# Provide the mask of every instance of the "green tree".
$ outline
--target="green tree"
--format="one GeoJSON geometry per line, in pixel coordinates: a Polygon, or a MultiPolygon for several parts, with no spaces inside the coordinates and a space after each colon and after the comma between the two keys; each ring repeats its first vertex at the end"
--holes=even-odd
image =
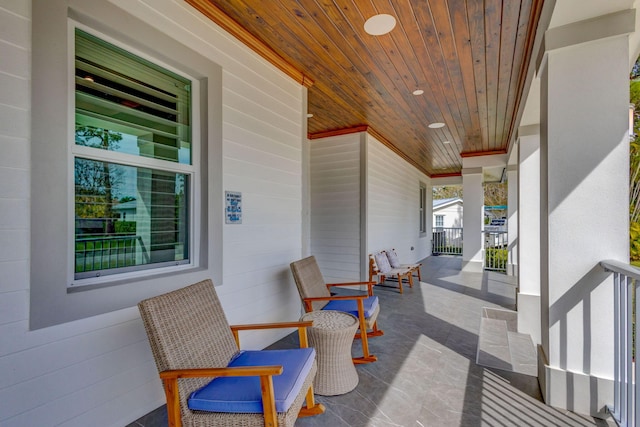
{"type": "Polygon", "coordinates": [[[505,181],[505,183],[488,183],[484,184],[484,204],[487,206],[491,206],[508,205],[508,185],[505,181]]]}
{"type": "MultiPolygon", "coordinates": [[[[77,158],[75,162],[75,215],[79,218],[105,219],[105,234],[115,234],[115,214],[112,208],[117,201],[114,197],[113,190],[121,178],[118,168],[105,162],[95,161],[77,158]]],[[[115,150],[119,147],[119,143],[122,139],[122,134],[111,130],[86,126],[77,126],[75,136],[76,144],[86,146],[108,150],[115,150]]]]}
{"type": "Polygon", "coordinates": [[[458,185],[454,185],[450,186],[433,187],[432,193],[433,195],[433,200],[438,200],[458,197],[462,199],[463,195],[462,186],[458,185]]]}

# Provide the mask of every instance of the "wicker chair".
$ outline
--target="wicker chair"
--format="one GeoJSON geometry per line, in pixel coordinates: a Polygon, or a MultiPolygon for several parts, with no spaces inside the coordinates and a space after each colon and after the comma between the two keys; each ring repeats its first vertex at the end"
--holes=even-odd
{"type": "Polygon", "coordinates": [[[306,312],[317,310],[334,310],[349,313],[359,318],[359,333],[355,336],[362,339],[363,357],[353,358],[354,363],[369,363],[377,361],[377,357],[369,353],[368,338],[383,335],[383,331],[378,329],[376,321],[380,310],[377,296],[373,296],[373,290],[374,282],[355,282],[326,284],[314,255],[290,264],[296,285],[306,312]],[[366,295],[331,296],[330,287],[349,286],[356,285],[366,285],[368,290],[366,295]]]}
{"type": "Polygon", "coordinates": [[[314,402],[312,384],[317,368],[314,349],[269,350],[240,352],[238,332],[242,330],[278,327],[298,328],[301,347],[307,347],[306,327],[313,322],[294,322],[273,324],[229,326],[211,280],[206,280],[175,291],[142,301],[138,305],[160,376],[164,384],[170,426],[293,426],[297,417],[324,413],[324,407],[314,402]],[[216,383],[216,387],[226,382],[227,389],[222,391],[222,400],[227,399],[229,389],[233,394],[240,389],[250,395],[250,403],[255,406],[244,413],[209,410],[193,410],[189,408],[198,394],[216,383]],[[294,386],[286,391],[288,401],[284,403],[277,401],[284,388],[279,381],[286,376],[280,374],[292,369],[284,352],[297,357],[304,353],[306,369],[300,369],[294,386]],[[245,357],[267,357],[268,362],[249,365],[245,357]],[[278,405],[289,407],[281,412],[277,411],[278,405]],[[306,407],[301,406],[306,399],[306,407]]]}

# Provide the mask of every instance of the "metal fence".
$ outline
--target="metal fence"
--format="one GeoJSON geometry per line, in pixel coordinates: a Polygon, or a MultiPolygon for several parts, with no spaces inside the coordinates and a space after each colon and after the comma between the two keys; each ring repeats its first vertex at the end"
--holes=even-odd
{"type": "Polygon", "coordinates": [[[484,246],[485,250],[484,269],[490,271],[507,272],[508,252],[508,235],[506,231],[485,231],[484,246]]]}
{"type": "Polygon", "coordinates": [[[640,274],[636,268],[621,262],[608,260],[599,263],[606,271],[613,273],[614,295],[614,403],[607,408],[619,426],[630,427],[637,427],[640,423],[640,394],[638,388],[640,381],[640,372],[636,369],[635,358],[640,350],[640,342],[636,340],[635,327],[635,320],[640,313],[640,307],[637,303],[636,297],[640,283],[640,274]]]}
{"type": "Polygon", "coordinates": [[[432,255],[462,255],[463,241],[463,228],[451,228],[438,227],[433,228],[432,241],[432,255]]]}

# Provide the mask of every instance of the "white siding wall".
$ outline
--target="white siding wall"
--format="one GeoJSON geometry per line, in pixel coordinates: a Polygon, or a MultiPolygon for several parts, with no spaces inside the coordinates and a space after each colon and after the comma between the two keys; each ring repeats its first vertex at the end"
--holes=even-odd
{"type": "Polygon", "coordinates": [[[360,281],[361,256],[360,210],[361,196],[360,181],[361,177],[360,168],[361,155],[360,142],[362,134],[358,133],[314,140],[310,141],[311,203],[311,254],[316,257],[327,282],[360,281]]]}
{"type": "MultiPolygon", "coordinates": [[[[44,426],[123,426],[164,403],[164,397],[136,307],[29,332],[29,272],[30,77],[31,1],[0,0],[0,163],[0,342],[0,423],[3,427],[44,426]]],[[[112,0],[116,4],[223,66],[223,189],[243,192],[244,224],[224,226],[224,242],[211,242],[223,246],[224,260],[223,284],[217,288],[230,321],[234,323],[297,319],[300,305],[287,265],[301,254],[301,157],[304,89],[281,73],[179,0],[112,0]]],[[[280,337],[248,335],[244,340],[249,347],[261,347],[280,337]]]]}
{"type": "Polygon", "coordinates": [[[430,247],[431,233],[427,232],[424,236],[420,238],[419,227],[419,186],[422,181],[427,187],[427,230],[431,230],[431,207],[430,178],[420,172],[374,138],[369,135],[368,140],[368,169],[367,173],[368,197],[368,205],[367,209],[368,219],[368,253],[376,252],[384,249],[395,248],[401,261],[405,263],[417,261],[430,255],[430,247]]]}

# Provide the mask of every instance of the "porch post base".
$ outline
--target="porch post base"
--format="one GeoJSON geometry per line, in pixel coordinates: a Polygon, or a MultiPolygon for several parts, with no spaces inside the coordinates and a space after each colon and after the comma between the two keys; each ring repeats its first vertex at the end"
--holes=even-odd
{"type": "Polygon", "coordinates": [[[577,413],[603,419],[610,417],[606,410],[606,405],[612,405],[614,400],[614,385],[613,380],[576,372],[572,372],[546,364],[544,354],[540,345],[538,346],[539,360],[538,366],[540,387],[546,404],[550,406],[571,411],[577,413]]]}
{"type": "Polygon", "coordinates": [[[529,334],[531,337],[535,345],[541,344],[541,308],[540,295],[535,295],[519,292],[516,297],[517,299],[517,311],[518,315],[517,320],[517,331],[520,333],[529,334]]]}

